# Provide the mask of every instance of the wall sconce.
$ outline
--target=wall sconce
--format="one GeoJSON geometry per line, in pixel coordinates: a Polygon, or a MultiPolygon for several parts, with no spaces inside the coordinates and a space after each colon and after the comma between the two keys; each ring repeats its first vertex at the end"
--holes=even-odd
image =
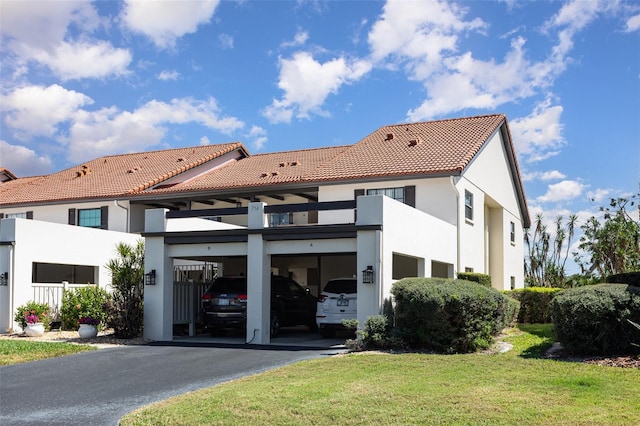
{"type": "Polygon", "coordinates": [[[151,271],[145,274],[144,279],[145,285],[155,285],[156,283],[156,273],[155,269],[152,269],[151,271]]]}
{"type": "Polygon", "coordinates": [[[364,284],[373,284],[374,282],[374,273],[373,268],[370,264],[366,269],[362,271],[362,280],[364,284]]]}
{"type": "Polygon", "coordinates": [[[5,272],[0,274],[0,286],[7,286],[8,284],[8,272],[5,272]]]}

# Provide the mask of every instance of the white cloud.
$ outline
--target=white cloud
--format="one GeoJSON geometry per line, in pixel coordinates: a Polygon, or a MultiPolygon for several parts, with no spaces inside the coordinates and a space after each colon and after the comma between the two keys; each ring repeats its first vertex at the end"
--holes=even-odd
{"type": "Polygon", "coordinates": [[[132,58],[130,52],[125,49],[115,48],[109,43],[102,41],[90,43],[81,42],[77,43],[60,43],[52,52],[44,51],[34,52],[33,58],[47,66],[64,81],[73,79],[90,78],[103,78],[113,75],[117,76],[127,74],[127,70],[132,58]]]}
{"type": "Polygon", "coordinates": [[[589,191],[587,194],[588,199],[595,203],[601,204],[604,200],[608,200],[609,197],[612,192],[610,189],[597,189],[594,191],[589,191]]]}
{"type": "Polygon", "coordinates": [[[632,17],[627,20],[626,25],[626,32],[632,32],[640,30],[640,14],[632,17]]]}
{"type": "Polygon", "coordinates": [[[200,138],[200,145],[204,146],[206,145],[210,145],[211,143],[208,137],[206,136],[204,136],[200,138]]]}
{"type": "Polygon", "coordinates": [[[251,127],[251,128],[248,134],[244,136],[252,140],[251,143],[252,148],[258,151],[262,150],[264,146],[268,140],[267,135],[267,131],[263,128],[255,125],[251,127]]]}
{"type": "Polygon", "coordinates": [[[82,111],[78,113],[70,128],[69,139],[69,159],[78,163],[86,158],[122,152],[137,152],[161,143],[167,132],[164,125],[196,123],[217,131],[228,134],[243,127],[244,123],[233,117],[221,116],[217,103],[213,98],[203,101],[188,98],[172,99],[169,103],[152,100],[133,112],[121,111],[114,107],[102,109],[94,112],[82,111]]]}
{"type": "Polygon", "coordinates": [[[308,32],[298,29],[297,33],[295,35],[293,41],[283,42],[281,45],[282,48],[296,47],[299,46],[304,45],[308,39],[309,35],[308,32]]]}
{"type": "Polygon", "coordinates": [[[222,49],[232,49],[234,46],[234,39],[231,35],[225,34],[220,34],[218,38],[222,49]]]}
{"type": "Polygon", "coordinates": [[[32,60],[48,67],[52,72],[63,80],[86,78],[102,78],[112,75],[122,75],[127,73],[127,68],[131,60],[131,54],[127,49],[115,48],[110,42],[90,39],[91,33],[107,22],[100,18],[90,2],[80,1],[48,2],[11,1],[3,3],[0,25],[0,29],[6,40],[6,47],[15,56],[9,61],[5,61],[5,67],[13,68],[14,77],[27,74],[26,64],[32,60]],[[81,32],[81,39],[74,40],[69,30],[71,26],[81,32]]]}
{"type": "Polygon", "coordinates": [[[0,109],[3,113],[5,123],[22,137],[43,136],[53,137],[57,133],[59,124],[64,122],[71,121],[83,106],[93,104],[93,100],[84,94],[64,88],[58,85],[52,85],[47,87],[41,86],[28,86],[17,89],[1,97],[0,109]]]}
{"type": "Polygon", "coordinates": [[[540,175],[540,179],[544,181],[555,180],[557,180],[566,178],[566,175],[556,170],[551,170],[553,171],[542,172],[540,175]]]}
{"type": "Polygon", "coordinates": [[[558,154],[560,149],[565,143],[562,133],[563,127],[561,123],[561,115],[563,111],[562,107],[558,105],[552,106],[549,96],[546,100],[537,105],[534,110],[529,116],[511,121],[509,125],[514,143],[519,156],[520,156],[527,162],[534,162],[542,160],[558,154]]]}
{"type": "Polygon", "coordinates": [[[52,168],[52,163],[51,159],[45,156],[38,155],[35,151],[22,146],[10,144],[4,140],[0,140],[0,168],[6,168],[19,177],[30,176],[50,173],[52,168]],[[9,164],[9,158],[11,161],[9,164]]]}
{"type": "Polygon", "coordinates": [[[154,1],[126,0],[122,20],[131,30],[148,36],[159,48],[170,48],[174,46],[177,39],[186,34],[195,33],[200,25],[208,23],[211,19],[220,0],[184,1],[154,1]]]}
{"type": "Polygon", "coordinates": [[[168,81],[172,80],[174,81],[179,79],[180,78],[180,74],[178,71],[174,70],[164,70],[156,77],[160,80],[164,81],[168,81]]]}
{"type": "Polygon", "coordinates": [[[579,182],[571,180],[564,180],[558,183],[549,185],[547,191],[544,195],[537,197],[535,201],[542,203],[564,201],[568,201],[579,197],[583,192],[586,186],[579,182]]]}
{"type": "Polygon", "coordinates": [[[317,62],[309,52],[298,52],[290,59],[280,59],[280,73],[278,87],[284,91],[284,97],[280,100],[273,100],[272,104],[264,109],[263,114],[271,123],[290,122],[293,116],[300,119],[309,117],[311,113],[324,116],[328,115],[321,107],[329,95],[337,93],[342,85],[353,83],[369,72],[372,64],[358,60],[353,61],[342,57],[336,58],[324,63],[317,62]]]}

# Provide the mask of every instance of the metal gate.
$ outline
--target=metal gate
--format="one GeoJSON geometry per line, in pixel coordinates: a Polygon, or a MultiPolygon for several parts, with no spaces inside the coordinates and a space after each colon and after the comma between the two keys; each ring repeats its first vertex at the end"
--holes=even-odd
{"type": "Polygon", "coordinates": [[[209,284],[214,280],[217,275],[217,264],[206,262],[202,264],[192,265],[174,265],[173,306],[173,325],[189,325],[189,336],[195,336],[198,323],[198,316],[200,309],[200,302],[201,298],[209,284]]]}

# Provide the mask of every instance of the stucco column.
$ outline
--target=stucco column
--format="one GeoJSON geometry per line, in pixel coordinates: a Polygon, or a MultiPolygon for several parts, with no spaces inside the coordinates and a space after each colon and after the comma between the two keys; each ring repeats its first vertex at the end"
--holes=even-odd
{"type": "MultiPolygon", "coordinates": [[[[248,235],[247,254],[247,319],[246,342],[254,344],[270,344],[270,257],[266,252],[265,245],[261,232],[248,235]]],[[[263,229],[266,225],[266,216],[264,212],[265,203],[253,202],[248,205],[248,228],[253,229],[263,229]]]]}
{"type": "MultiPolygon", "coordinates": [[[[165,341],[173,339],[173,267],[172,260],[168,255],[167,247],[164,243],[164,237],[145,237],[145,274],[155,269],[155,285],[145,285],[144,292],[144,337],[152,340],[165,341]]],[[[154,209],[145,211],[145,232],[164,232],[166,228],[166,220],[165,215],[168,209],[154,209]]]]}
{"type": "MultiPolygon", "coordinates": [[[[357,235],[357,272],[358,276],[357,287],[358,296],[357,317],[359,328],[363,328],[368,317],[381,314],[383,303],[384,275],[383,266],[383,232],[378,230],[358,230],[357,235]],[[373,268],[373,283],[369,284],[363,283],[363,271],[370,266],[373,268]]],[[[358,219],[356,225],[383,225],[383,196],[362,196],[357,198],[358,219]]]]}

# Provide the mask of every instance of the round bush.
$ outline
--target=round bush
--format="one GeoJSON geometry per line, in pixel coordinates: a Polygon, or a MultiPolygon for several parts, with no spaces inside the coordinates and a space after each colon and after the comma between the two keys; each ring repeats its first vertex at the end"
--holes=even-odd
{"type": "Polygon", "coordinates": [[[396,302],[395,317],[397,330],[403,341],[410,346],[429,348],[440,352],[453,353],[466,353],[489,347],[495,335],[515,319],[519,307],[517,301],[506,296],[495,290],[469,281],[461,280],[430,278],[408,278],[395,283],[392,290],[396,302]]]}
{"type": "Polygon", "coordinates": [[[551,300],[561,289],[556,288],[536,287],[526,287],[528,288],[514,290],[506,293],[510,296],[514,298],[520,302],[520,308],[518,318],[519,323],[551,323],[551,300]]]}
{"type": "Polygon", "coordinates": [[[60,310],[63,328],[66,330],[75,330],[79,328],[78,319],[85,317],[99,320],[100,325],[104,325],[106,320],[106,305],[109,299],[109,294],[103,289],[95,285],[88,285],[88,286],[72,289],[65,292],[62,299],[62,305],[60,310]]]}
{"type": "Polygon", "coordinates": [[[565,290],[555,296],[551,304],[553,322],[556,337],[567,352],[575,354],[612,355],[640,353],[640,347],[633,344],[640,344],[640,332],[628,320],[640,324],[640,288],[623,284],[601,284],[565,290]]]}

